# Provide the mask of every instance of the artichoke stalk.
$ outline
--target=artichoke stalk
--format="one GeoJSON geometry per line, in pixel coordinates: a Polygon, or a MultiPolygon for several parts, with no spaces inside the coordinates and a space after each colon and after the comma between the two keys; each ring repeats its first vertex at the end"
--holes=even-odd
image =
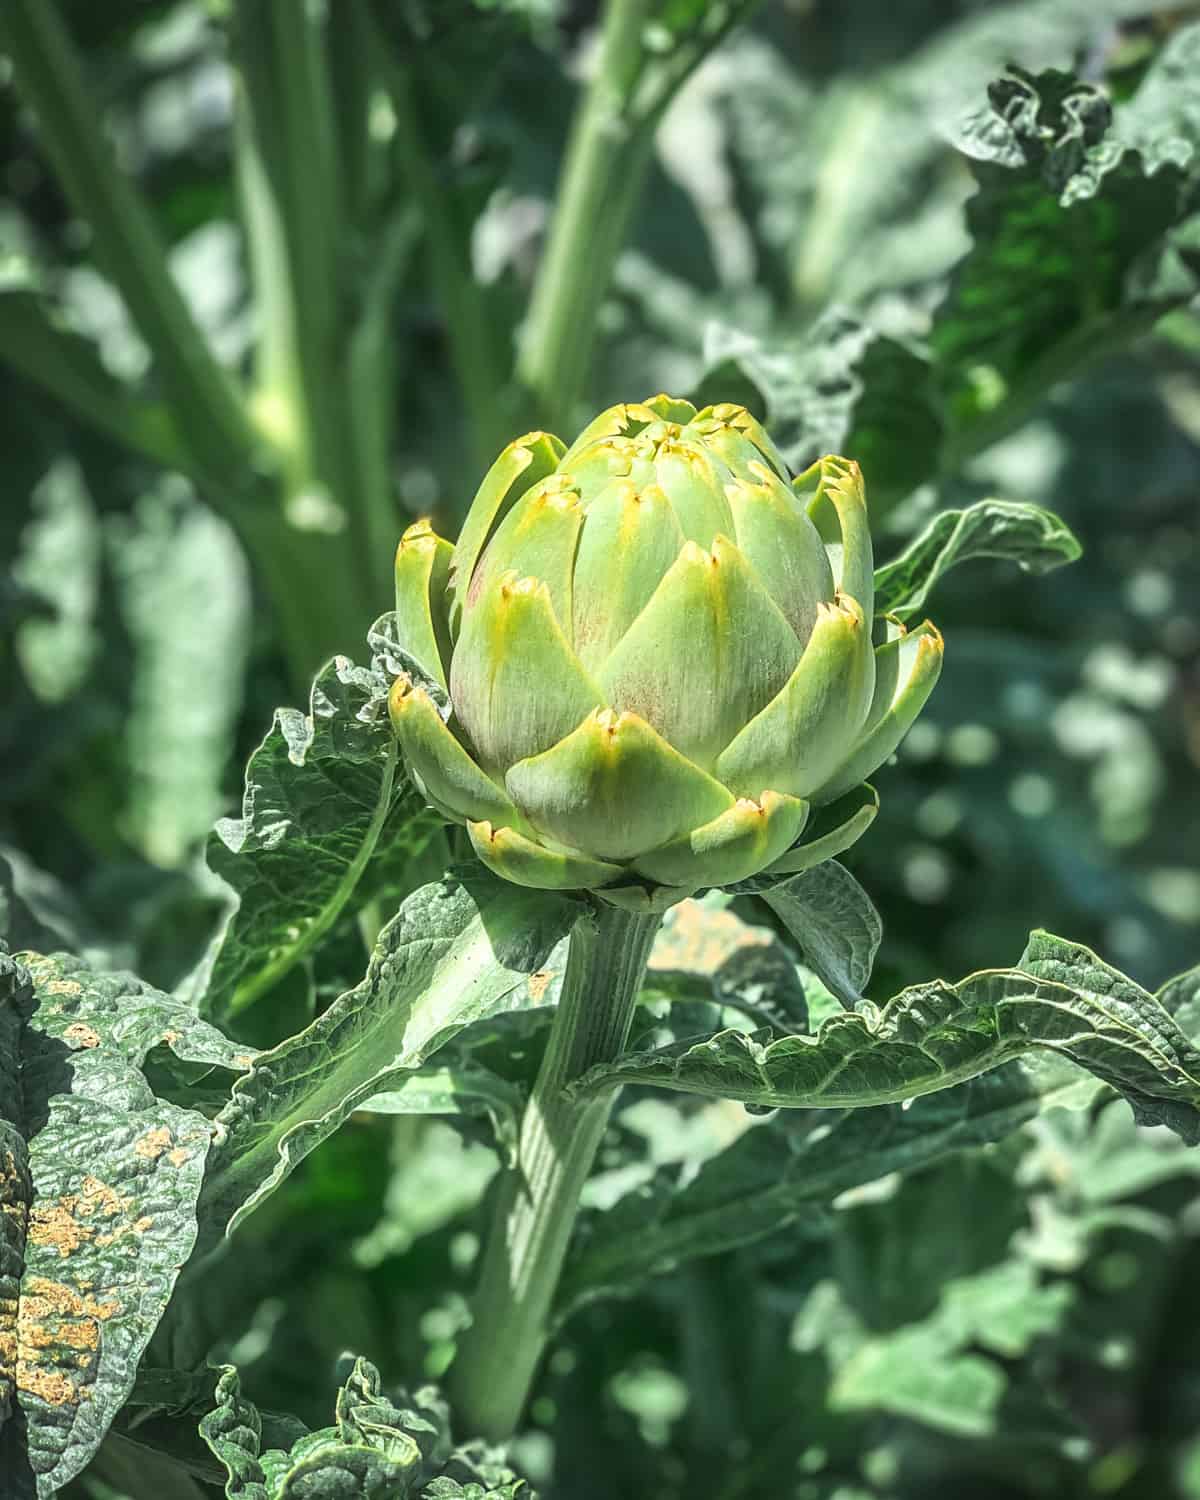
{"type": "Polygon", "coordinates": [[[872,548],[861,471],[848,459],[826,456],[794,480],[761,425],[741,406],[703,407],[661,395],[602,412],[568,449],[548,433],[531,432],[507,446],[484,478],[455,547],[419,521],[404,533],[395,559],[397,642],[413,668],[396,679],[390,698],[391,719],[414,779],[433,807],[465,828],[482,863],[509,880],[542,889],[588,889],[603,901],[635,911],[660,911],[698,890],[764,875],[783,879],[845,850],[873,820],[879,801],[865,778],[890,756],[928,697],[941,670],[942,638],[928,621],[912,630],[874,613],[872,548]]]}

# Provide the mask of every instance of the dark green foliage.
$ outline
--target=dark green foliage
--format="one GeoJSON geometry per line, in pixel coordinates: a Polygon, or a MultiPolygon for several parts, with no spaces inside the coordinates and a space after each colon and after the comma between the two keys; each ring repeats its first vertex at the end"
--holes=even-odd
{"type": "Polygon", "coordinates": [[[520,346],[600,5],[559,0],[330,0],[185,0],[170,6],[7,0],[0,18],[0,446],[5,458],[0,543],[0,959],[0,1488],[6,1500],[391,1500],[751,1500],[1198,1500],[1200,1487],[1198,1164],[1200,645],[1200,18],[1141,0],[622,2],[640,25],[610,106],[613,182],[583,230],[589,276],[564,327],[574,390],[531,390],[520,346]],[[875,777],[880,816],[841,864],[681,907],[661,935],[626,1054],[586,1086],[623,1082],[554,1303],[555,1334],[522,1431],[503,1456],[480,1447],[443,1399],[500,1167],[512,1157],[561,984],[574,901],[505,886],[466,864],[462,834],[421,809],[393,746],[383,701],[399,661],[387,632],[391,548],[419,514],[452,535],[493,452],[561,400],[563,423],[661,388],[750,404],[796,470],[831,449],[858,459],[866,476],[881,606],[911,625],[928,615],[946,636],[946,671],[913,733],[875,777]],[[33,54],[57,14],[86,92],[33,54]],[[248,83],[254,108],[235,128],[231,69],[248,83]],[[148,238],[124,211],[117,168],[144,208],[148,238]]]}

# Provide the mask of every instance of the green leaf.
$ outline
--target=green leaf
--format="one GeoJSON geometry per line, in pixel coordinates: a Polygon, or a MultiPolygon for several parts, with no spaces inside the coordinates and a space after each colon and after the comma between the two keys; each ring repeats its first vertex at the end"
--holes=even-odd
{"type": "Polygon", "coordinates": [[[669,1271],[688,1260],[748,1244],[791,1226],[801,1233],[819,1219],[819,1207],[847,1190],[892,1173],[915,1171],[965,1148],[1000,1140],[1051,1106],[1084,1107],[1098,1088],[1074,1067],[1058,1059],[1036,1058],[1012,1063],[993,1072],[904,1106],[889,1105],[823,1116],[783,1113],[746,1132],[680,1183],[664,1171],[654,1183],[637,1188],[608,1211],[583,1217],[571,1251],[557,1303],[560,1318],[593,1297],[630,1294],[648,1277],[669,1271]]]}
{"type": "MultiPolygon", "coordinates": [[[[318,943],[345,909],[376,847],[394,857],[397,844],[416,854],[438,826],[398,769],[395,743],[385,709],[390,677],[383,658],[377,654],[371,668],[359,668],[337,656],[314,680],[308,715],[289,709],[277,709],[274,725],[248,763],[242,818],[221,820],[208,846],[208,865],[232,887],[238,899],[193,985],[203,992],[203,1012],[217,1019],[234,1017],[264,995],[318,943]]],[[[372,634],[378,645],[389,618],[384,616],[372,634]]]]}
{"type": "MultiPolygon", "coordinates": [[[[1021,971],[1071,989],[1088,1006],[1136,1027],[1146,1040],[1163,1076],[1181,1079],[1193,1072],[1200,1054],[1178,1022],[1157,999],[1083,945],[1064,940],[1042,930],[1033,931],[1018,964],[1021,971]]],[[[1123,1083],[1110,1079],[1131,1105],[1136,1120],[1142,1124],[1166,1124],[1189,1144],[1197,1144],[1195,1104],[1183,1093],[1154,1091],[1144,1094],[1136,1077],[1127,1077],[1123,1083]]]]}
{"type": "Polygon", "coordinates": [[[499,1075],[479,1066],[465,1063],[447,1066],[431,1065],[417,1070],[356,1106],[357,1112],[390,1115],[485,1115],[491,1123],[498,1144],[509,1161],[514,1160],[525,1094],[499,1075]]]}
{"type": "Polygon", "coordinates": [[[88,1463],[133,1384],[137,1366],[196,1238],[196,1205],[214,1128],[203,1115],[155,1097],[142,1070],[152,1049],[165,1047],[182,1060],[236,1069],[241,1061],[229,1043],[182,1005],[128,975],[98,975],[72,957],[0,954],[0,1471],[6,1476],[5,1500],[40,1500],[54,1494],[88,1463]]]}
{"type": "Polygon", "coordinates": [[[1052,68],[1035,75],[1015,68],[989,88],[990,106],[973,117],[960,132],[959,144],[970,157],[978,188],[966,211],[974,246],[960,263],[933,325],[932,342],[946,408],[950,454],[965,453],[1011,429],[1050,386],[1096,355],[1125,344],[1195,292],[1196,275],[1170,251],[1169,235],[1184,214],[1184,172],[1175,162],[1160,162],[1152,172],[1140,154],[1109,132],[1111,108],[1100,91],[1052,68]]]}
{"type": "Polygon", "coordinates": [[[882,922],[869,896],[850,873],[836,861],[829,860],[760,892],[800,947],[808,965],[830,991],[850,1009],[861,1004],[882,935],[882,922]]]}
{"type": "Polygon", "coordinates": [[[359,1103],[387,1090],[470,1023],[529,1002],[528,976],[539,973],[557,943],[567,934],[581,907],[573,898],[512,885],[472,867],[415,891],[379,935],[364,980],[337,1000],[304,1031],[259,1056],[217,1121],[223,1133],[206,1181],[203,1205],[207,1230],[230,1232],[285,1179],[301,1159],[341,1124],[359,1103]]]}
{"type": "Polygon", "coordinates": [[[1200,1037],[1200,964],[1174,977],[1161,987],[1156,996],[1158,1003],[1172,1016],[1183,1031],[1194,1040],[1200,1037]]]}
{"type": "Polygon", "coordinates": [[[971,1078],[1033,1049],[1046,1049],[1079,1064],[1124,1095],[1141,1122],[1166,1124],[1191,1145],[1200,1142],[1200,1053],[1153,998],[1084,949],[1038,934],[1031,963],[1046,972],[1061,967],[1063,983],[1017,969],[981,971],[953,985],[939,979],[906,989],[881,1008],[828,1018],[815,1037],[729,1031],[653,1051],[631,1054],[593,1069],[574,1087],[587,1094],[629,1082],[673,1088],[774,1108],[859,1107],[914,1098],[971,1078]],[[1063,963],[1062,949],[1078,957],[1063,963]]]}
{"type": "Polygon", "coordinates": [[[934,516],[896,559],[875,571],[876,609],[907,620],[924,610],[929,594],[941,576],[958,563],[977,558],[999,558],[1017,563],[1024,571],[1040,575],[1079,558],[1082,548],[1070,529],[1054,514],[1030,503],[985,499],[962,509],[945,510],[934,516]]]}
{"type": "Polygon", "coordinates": [[[199,1433],[226,1471],[225,1495],[231,1500],[278,1500],[309,1495],[326,1500],[382,1500],[388,1496],[426,1500],[537,1500],[497,1454],[477,1444],[455,1447],[449,1431],[449,1409],[435,1387],[425,1386],[410,1396],[400,1393],[395,1404],[382,1393],[378,1370],[359,1358],[336,1399],[336,1424],[298,1437],[289,1451],[262,1449],[262,1422],[256,1407],[241,1395],[237,1369],[226,1365],[216,1387],[216,1407],[201,1420],[199,1433]]]}
{"type": "Polygon", "coordinates": [[[929,358],[915,346],[881,334],[847,309],[833,308],[824,314],[801,339],[784,344],[761,340],[736,330],[714,327],[706,337],[705,358],[709,368],[704,384],[720,391],[732,378],[749,382],[757,389],[772,438],[790,467],[798,473],[828,453],[847,453],[859,461],[867,478],[869,510],[876,517],[935,470],[942,436],[929,358]]]}
{"type": "Polygon", "coordinates": [[[1200,163],[1200,23],[1192,22],[1171,35],[1148,69],[1132,99],[1117,108],[1114,131],[1123,140],[1140,150],[1150,171],[1167,162],[1187,167],[1194,178],[1200,163]]]}
{"type": "Polygon", "coordinates": [[[806,978],[770,927],[750,924],[728,908],[728,896],[714,891],[701,899],[691,898],[668,909],[653,948],[644,989],[666,990],[675,996],[681,984],[708,1002],[730,1007],[784,1032],[809,1030],[809,996],[806,978]]]}
{"type": "MultiPolygon", "coordinates": [[[[932,1428],[964,1437],[992,1437],[1009,1418],[1003,1406],[1011,1383],[1004,1367],[979,1353],[980,1349],[1013,1361],[1026,1354],[1037,1339],[1060,1334],[1074,1299],[1074,1288],[1062,1281],[1041,1282],[1035,1267],[1027,1261],[1014,1259],[948,1281],[936,1310],[927,1318],[881,1335],[866,1337],[837,1371],[829,1396],[834,1409],[886,1411],[916,1420],[932,1428]]],[[[1065,1421],[1051,1403],[1038,1414],[1051,1435],[1059,1435],[1065,1421]]]]}
{"type": "Polygon", "coordinates": [[[224,781],[243,695],[243,674],[251,632],[249,575],[245,557],[230,527],[205,506],[166,483],[143,499],[129,524],[114,526],[112,555],[123,622],[134,645],[131,698],[123,726],[129,773],[128,803],[121,818],[124,832],[152,863],[168,868],[180,866],[202,843],[224,803],[224,781]]]}

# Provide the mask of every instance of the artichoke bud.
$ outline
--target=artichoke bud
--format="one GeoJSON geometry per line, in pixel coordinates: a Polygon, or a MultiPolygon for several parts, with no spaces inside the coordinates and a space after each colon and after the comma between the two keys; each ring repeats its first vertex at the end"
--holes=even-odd
{"type": "Polygon", "coordinates": [[[415,782],[434,808],[465,827],[481,861],[504,878],[542,889],[586,889],[621,906],[657,910],[699,889],[760,875],[784,877],[841,852],[867,829],[879,804],[866,778],[892,754],[929,695],[941,669],[942,639],[928,621],[912,630],[874,612],[873,559],[862,474],[852,461],[829,455],[794,480],[761,426],[745,409],[728,403],[705,408],[662,395],[602,412],[569,448],[547,433],[527,433],[504,450],[485,477],[454,547],[421,521],[404,533],[396,559],[396,638],[408,657],[449,694],[448,718],[413,679],[398,677],[388,702],[391,720],[415,782]]]}

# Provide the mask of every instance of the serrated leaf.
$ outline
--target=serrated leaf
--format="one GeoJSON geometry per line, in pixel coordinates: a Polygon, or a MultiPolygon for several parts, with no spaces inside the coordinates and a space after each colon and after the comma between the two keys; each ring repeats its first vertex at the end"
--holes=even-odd
{"type": "Polygon", "coordinates": [[[850,1111],[817,1122],[805,1115],[782,1114],[749,1131],[708,1161],[682,1186],[666,1172],[619,1201],[611,1211],[584,1217],[569,1257],[557,1304],[559,1318],[597,1296],[630,1294],[646,1277],[664,1273],[691,1259],[753,1242],[787,1227],[811,1223],[819,1207],[845,1191],[892,1173],[916,1170],[960,1150],[1001,1139],[1054,1104],[1084,1107],[1097,1087],[1074,1067],[1053,1058],[1017,1062],[905,1106],[893,1105],[850,1111]]]}
{"type": "Polygon", "coordinates": [[[227,1365],[216,1386],[216,1407],[200,1421],[200,1435],[226,1471],[226,1500],[285,1500],[311,1495],[326,1500],[380,1500],[391,1495],[419,1500],[537,1500],[525,1484],[493,1453],[476,1444],[456,1448],[450,1436],[448,1407],[434,1386],[421,1388],[410,1397],[401,1392],[395,1404],[382,1392],[378,1370],[360,1358],[337,1396],[335,1425],[303,1434],[288,1451],[261,1448],[262,1424],[257,1408],[241,1395],[237,1370],[227,1365]]]}
{"type": "MultiPolygon", "coordinates": [[[[1151,996],[1084,950],[1045,935],[1047,941],[1080,955],[1073,979],[1062,983],[1017,969],[981,971],[953,985],[939,980],[907,988],[881,1008],[828,1018],[815,1037],[729,1031],[652,1051],[630,1054],[593,1069],[574,1086],[581,1093],[599,1092],[627,1082],[673,1088],[773,1108],[860,1107],[915,1098],[969,1079],[1031,1050],[1046,1049],[1080,1065],[1124,1095],[1141,1121],[1167,1124],[1189,1144],[1200,1142],[1200,1053],[1151,996]]],[[[1041,963],[1046,969],[1058,961],[1057,949],[1041,963]]]]}
{"type": "Polygon", "coordinates": [[[415,891],[380,933],[365,977],[302,1032],[259,1056],[217,1121],[224,1133],[208,1173],[203,1202],[206,1225],[213,1233],[230,1232],[282,1182],[304,1156],[337,1128],[361,1102],[387,1090],[469,1023],[518,1007],[529,998],[528,976],[538,973],[579,914],[580,904],[569,897],[513,885],[472,867],[415,891]]]}
{"type": "Polygon", "coordinates": [[[1070,529],[1056,515],[1031,503],[986,499],[959,510],[939,512],[897,558],[875,571],[876,608],[906,620],[923,611],[930,593],[943,574],[959,563],[979,558],[996,558],[1014,562],[1028,573],[1043,574],[1079,558],[1082,548],[1070,529]]]}
{"type": "Polygon", "coordinates": [[[956,269],[947,297],[937,312],[931,337],[945,401],[951,449],[978,447],[982,430],[1008,431],[1028,410],[1030,401],[1085,360],[1134,337],[1195,291],[1195,275],[1179,267],[1179,276],[1167,275],[1168,234],[1184,215],[1184,173],[1175,162],[1160,162],[1152,172],[1141,156],[1110,133],[1111,108],[1100,91],[1052,68],[1035,75],[1016,68],[989,88],[990,105],[963,125],[958,143],[971,158],[978,189],[966,208],[973,246],[956,269]]]}
{"type": "MultiPolygon", "coordinates": [[[[882,921],[869,896],[850,873],[833,859],[782,882],[767,886],[759,892],[801,948],[807,964],[827,988],[849,1009],[861,1004],[882,935],[882,921]]],[[[738,888],[752,890],[755,884],[753,880],[738,888]]]]}
{"type": "Polygon", "coordinates": [[[749,381],[761,394],[765,420],[779,451],[794,471],[801,472],[822,455],[833,452],[851,453],[862,465],[869,484],[868,500],[874,517],[930,475],[936,464],[942,436],[929,358],[916,347],[881,334],[848,309],[832,307],[799,339],[783,344],[767,342],[735,330],[714,326],[706,334],[704,356],[714,390],[733,375],[749,381]]]}
{"type": "MultiPolygon", "coordinates": [[[[1177,1022],[1157,999],[1083,945],[1060,938],[1042,930],[1034,930],[1018,963],[1021,971],[1068,987],[1098,1013],[1110,1010],[1138,1028],[1159,1061],[1163,1073],[1179,1076],[1194,1071],[1199,1052],[1177,1022]]],[[[1197,1144],[1195,1105],[1176,1093],[1144,1093],[1134,1079],[1115,1085],[1131,1105],[1136,1120],[1143,1124],[1165,1124],[1189,1144],[1197,1144]]]]}
{"type": "Polygon", "coordinates": [[[371,668],[359,668],[339,656],[315,678],[307,716],[290,709],[278,709],[272,729],[249,760],[242,818],[221,820],[208,846],[209,866],[231,886],[238,899],[192,987],[203,993],[202,1012],[216,1019],[234,1017],[261,997],[305,956],[328,931],[347,904],[376,847],[403,845],[416,855],[437,826],[398,767],[395,742],[386,716],[386,692],[391,680],[377,659],[371,668]]]}
{"type": "Polygon", "coordinates": [[[56,1493],[89,1462],[134,1383],[138,1360],[156,1327],[196,1238],[196,1205],[213,1131],[205,1116],[155,1097],[141,1069],[152,1049],[163,1045],[185,1060],[236,1068],[233,1046],[179,1003],[126,975],[97,975],[78,959],[0,953],[0,1338],[0,1463],[6,1500],[40,1500],[56,1493]]]}

